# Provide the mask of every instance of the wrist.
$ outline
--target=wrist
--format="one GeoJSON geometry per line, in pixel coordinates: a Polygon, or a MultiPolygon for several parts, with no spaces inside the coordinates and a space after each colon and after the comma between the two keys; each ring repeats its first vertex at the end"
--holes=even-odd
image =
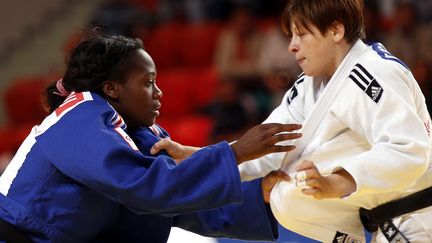
{"type": "Polygon", "coordinates": [[[342,169],[332,174],[334,178],[334,184],[337,189],[338,193],[338,195],[337,196],[341,198],[344,197],[348,196],[356,191],[356,184],[354,179],[346,170],[342,169]]]}
{"type": "Polygon", "coordinates": [[[237,146],[237,142],[235,142],[230,144],[229,144],[231,148],[231,150],[232,150],[237,163],[239,165],[243,162],[241,153],[240,152],[238,147],[237,146]]]}
{"type": "Polygon", "coordinates": [[[270,204],[269,200],[270,202],[270,196],[271,190],[270,190],[267,188],[265,182],[266,184],[265,178],[262,178],[261,181],[260,186],[261,184],[261,189],[264,203],[270,204]]]}
{"type": "Polygon", "coordinates": [[[201,147],[198,147],[189,146],[185,147],[185,150],[183,151],[184,157],[189,157],[197,151],[201,149],[201,147]]]}

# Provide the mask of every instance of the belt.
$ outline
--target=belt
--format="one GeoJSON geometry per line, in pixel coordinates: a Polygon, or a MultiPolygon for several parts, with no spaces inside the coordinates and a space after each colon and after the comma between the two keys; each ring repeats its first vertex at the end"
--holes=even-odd
{"type": "Polygon", "coordinates": [[[31,243],[33,242],[30,238],[20,231],[14,226],[0,219],[0,243],[1,241],[5,241],[8,243],[31,243]]]}
{"type": "Polygon", "coordinates": [[[374,232],[377,230],[378,226],[383,224],[384,222],[401,215],[421,209],[432,205],[432,186],[421,191],[412,194],[402,198],[380,205],[374,208],[369,210],[362,208],[359,210],[361,222],[368,232],[374,232]]]}
{"type": "Polygon", "coordinates": [[[409,241],[395,226],[392,221],[393,218],[411,212],[425,208],[432,205],[432,186],[423,190],[404,197],[378,206],[372,209],[368,210],[364,208],[360,208],[359,212],[361,221],[363,225],[368,232],[375,232],[379,227],[389,242],[409,242],[409,241]]]}

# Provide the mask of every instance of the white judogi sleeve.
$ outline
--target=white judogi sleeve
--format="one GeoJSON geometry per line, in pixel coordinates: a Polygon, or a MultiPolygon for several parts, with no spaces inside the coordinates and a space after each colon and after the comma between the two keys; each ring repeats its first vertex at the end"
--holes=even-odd
{"type": "Polygon", "coordinates": [[[367,139],[371,145],[371,149],[341,162],[341,166],[353,176],[357,185],[357,190],[353,195],[361,196],[363,194],[392,192],[405,190],[416,182],[426,170],[429,161],[430,141],[428,132],[429,116],[426,110],[424,99],[416,82],[409,71],[396,62],[375,58],[374,62],[362,61],[361,65],[365,69],[358,69],[359,76],[354,77],[360,84],[352,81],[345,94],[341,94],[341,102],[337,102],[332,110],[335,114],[346,126],[367,139]],[[366,84],[373,87],[366,90],[366,84]],[[381,60],[378,64],[375,60],[381,60]],[[347,110],[347,106],[353,108],[347,110]],[[378,99],[373,100],[374,96],[378,99]]]}

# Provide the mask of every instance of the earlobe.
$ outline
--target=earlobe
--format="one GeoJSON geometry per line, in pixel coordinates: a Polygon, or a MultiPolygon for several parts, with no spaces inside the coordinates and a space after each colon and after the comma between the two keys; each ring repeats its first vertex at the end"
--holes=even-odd
{"type": "Polygon", "coordinates": [[[105,81],[102,85],[102,90],[106,96],[107,96],[113,99],[117,99],[119,96],[119,92],[118,85],[116,82],[110,81],[105,81]]]}

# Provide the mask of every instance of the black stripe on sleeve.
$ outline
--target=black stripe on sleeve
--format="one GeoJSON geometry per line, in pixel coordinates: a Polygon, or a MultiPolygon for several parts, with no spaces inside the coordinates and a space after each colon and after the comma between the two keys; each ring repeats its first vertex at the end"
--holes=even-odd
{"type": "Polygon", "coordinates": [[[362,84],[351,74],[350,73],[349,78],[355,82],[363,91],[367,88],[362,85],[364,84],[362,84]]]}
{"type": "Polygon", "coordinates": [[[360,68],[368,77],[371,81],[372,80],[374,79],[372,75],[360,64],[359,63],[355,65],[360,68]]]}
{"type": "Polygon", "coordinates": [[[366,86],[368,86],[370,83],[358,70],[354,69],[351,71],[353,72],[363,81],[366,86]]]}

